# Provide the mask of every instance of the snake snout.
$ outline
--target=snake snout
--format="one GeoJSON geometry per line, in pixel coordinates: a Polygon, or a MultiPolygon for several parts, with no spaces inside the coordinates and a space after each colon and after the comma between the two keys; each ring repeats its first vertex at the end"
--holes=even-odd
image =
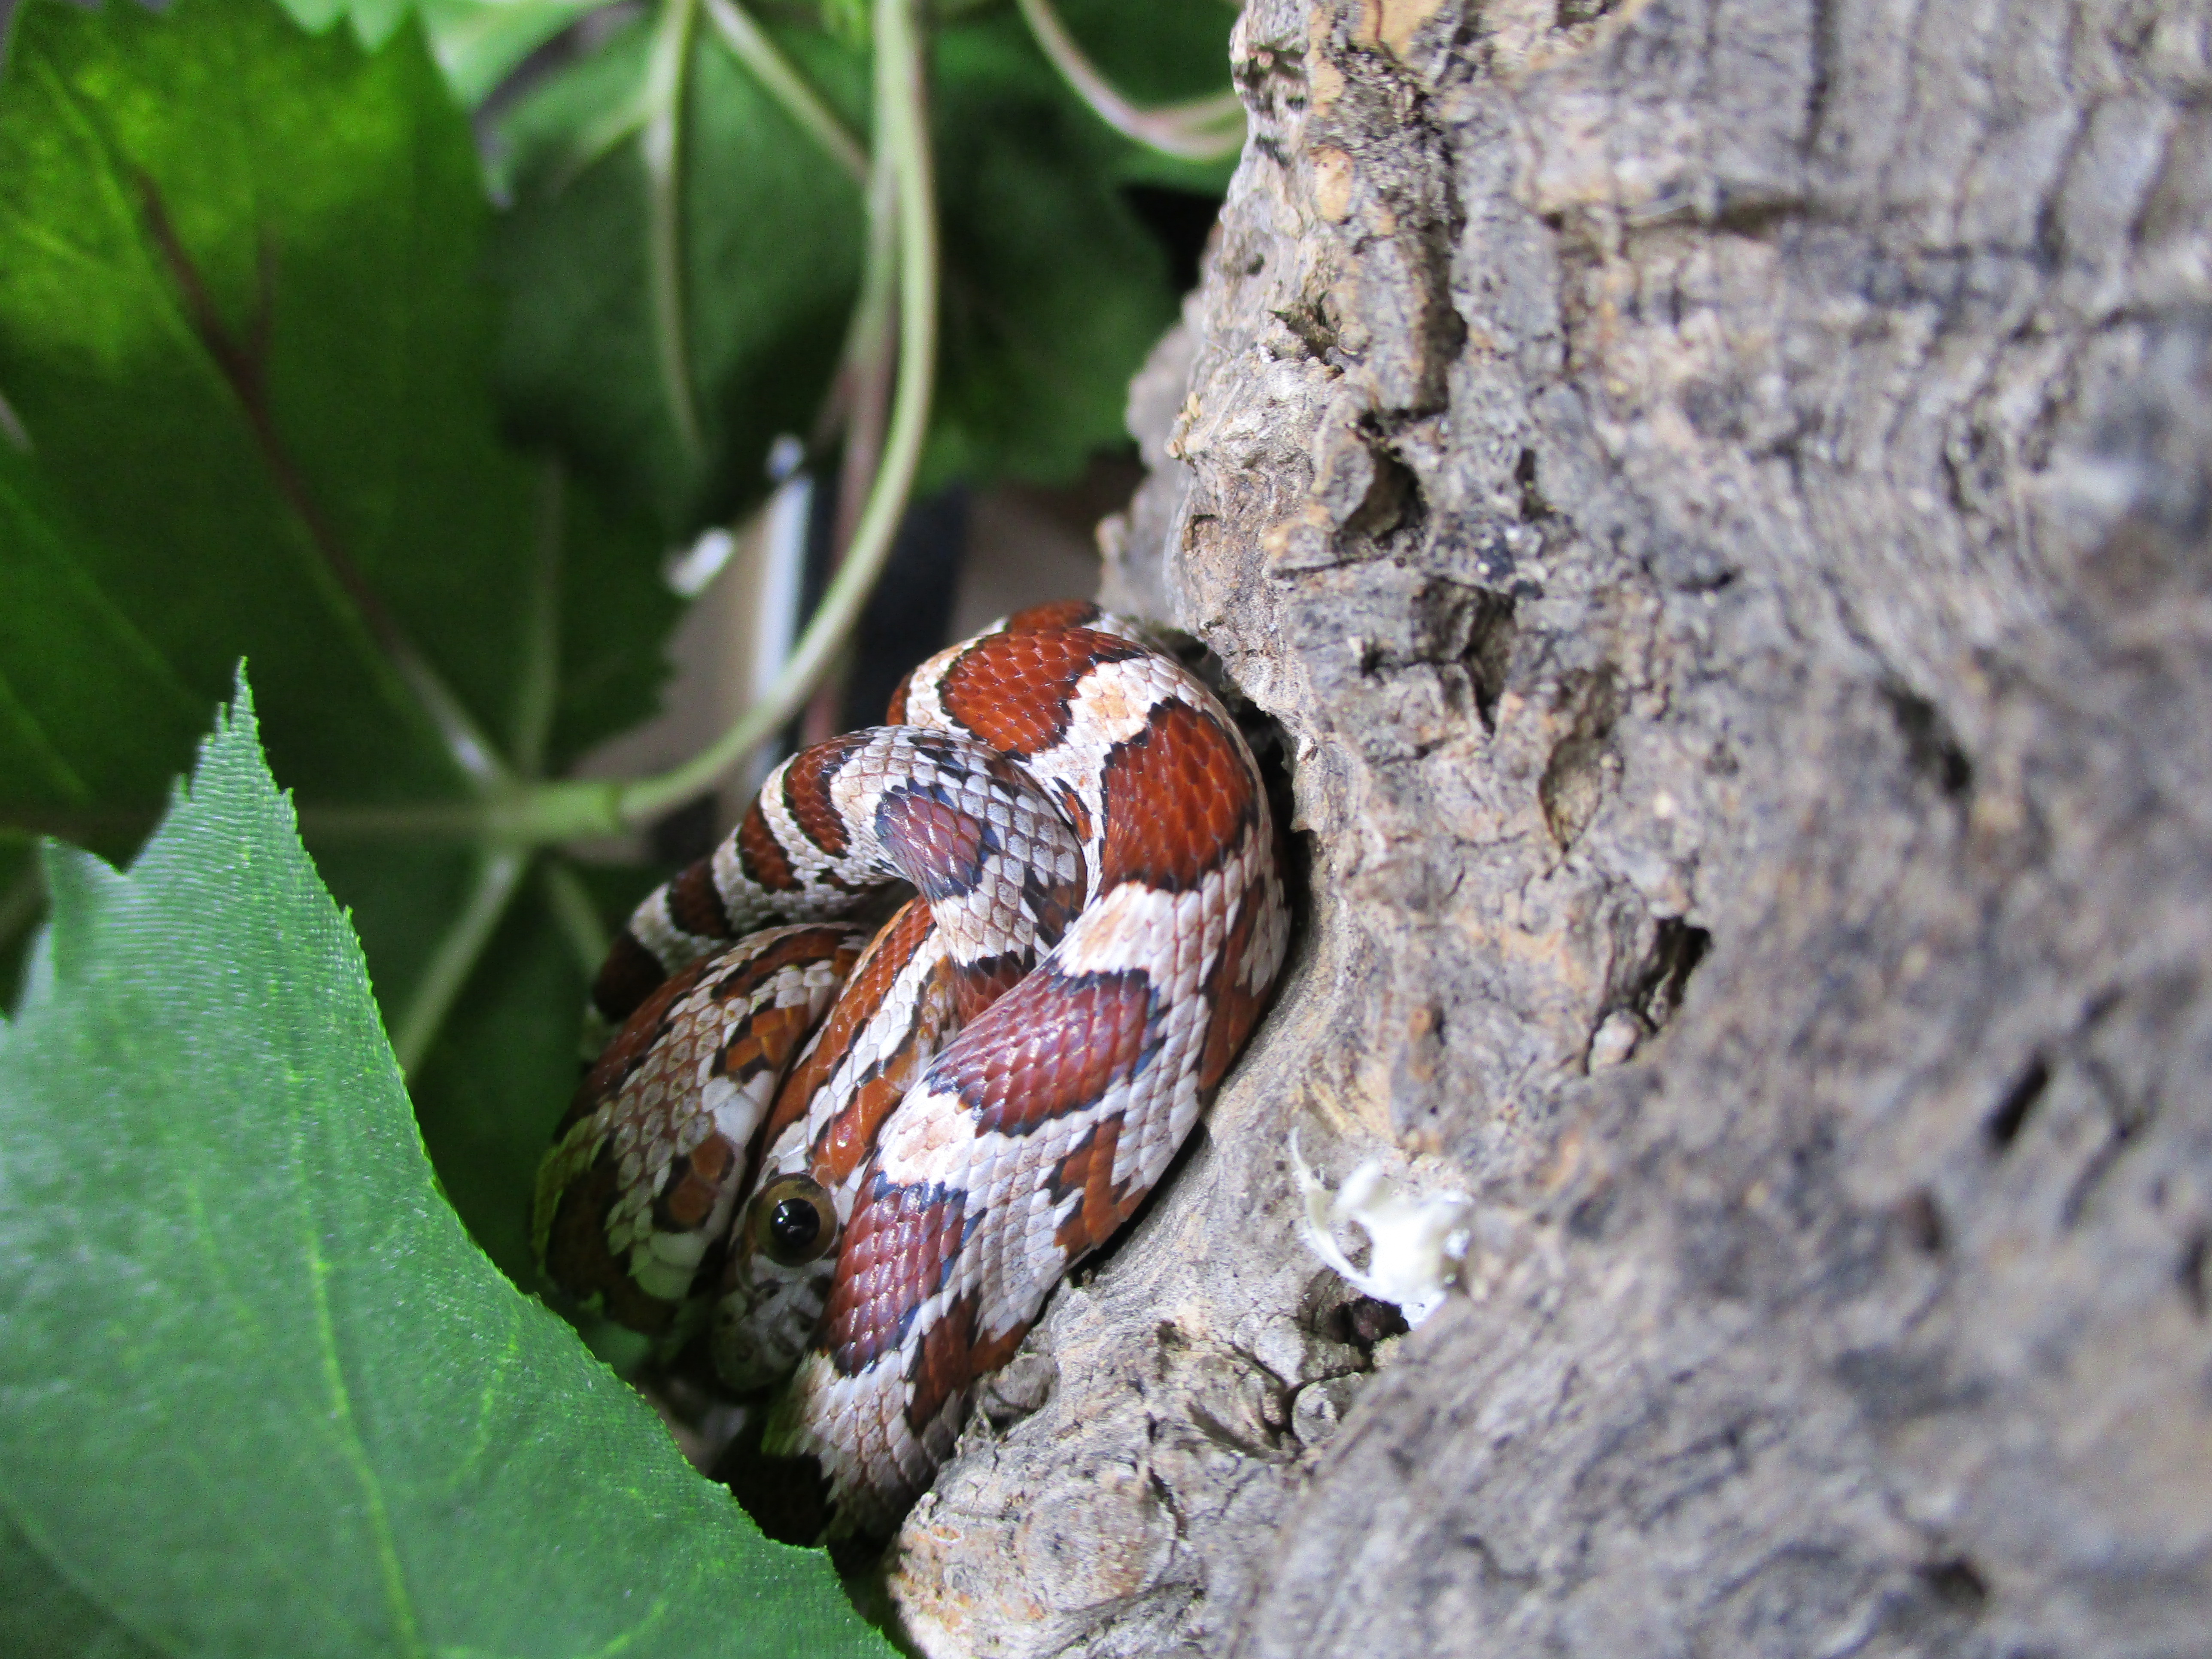
{"type": "Polygon", "coordinates": [[[773,1387],[790,1375],[810,1345],[827,1300],[835,1258],[789,1268],[751,1251],[741,1250],[732,1258],[721,1295],[715,1304],[709,1335],[710,1353],[717,1371],[727,1386],[741,1394],[773,1387]]]}

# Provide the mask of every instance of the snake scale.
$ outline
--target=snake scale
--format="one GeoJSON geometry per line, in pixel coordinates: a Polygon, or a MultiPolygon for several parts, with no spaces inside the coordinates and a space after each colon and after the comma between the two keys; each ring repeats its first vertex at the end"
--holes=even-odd
{"type": "Polygon", "coordinates": [[[810,1483],[831,1532],[886,1531],[951,1451],[975,1382],[1010,1358],[1060,1277],[1125,1222],[1165,1169],[1251,1031],[1283,960],[1288,923],[1273,824],[1250,750],[1212,694],[1127,622],[1069,601],[1024,612],[921,665],[894,696],[888,724],[806,749],[776,769],[732,836],[639,905],[595,981],[594,1007],[617,1031],[580,1085],[539,1172],[532,1237],[548,1277],[581,1304],[672,1344],[702,1336],[732,1391],[773,1395],[757,1459],[770,1480],[810,1483]],[[875,931],[854,923],[904,883],[916,894],[875,931]]]}

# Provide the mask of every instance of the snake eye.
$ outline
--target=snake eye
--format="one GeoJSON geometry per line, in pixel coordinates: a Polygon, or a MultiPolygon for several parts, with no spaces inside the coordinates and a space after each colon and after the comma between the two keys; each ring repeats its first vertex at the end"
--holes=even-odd
{"type": "Polygon", "coordinates": [[[836,1213],[829,1193],[818,1183],[805,1175],[793,1174],[773,1178],[753,1200],[750,1215],[757,1244],[773,1261],[793,1267],[822,1257],[836,1244],[838,1231],[836,1213]]]}

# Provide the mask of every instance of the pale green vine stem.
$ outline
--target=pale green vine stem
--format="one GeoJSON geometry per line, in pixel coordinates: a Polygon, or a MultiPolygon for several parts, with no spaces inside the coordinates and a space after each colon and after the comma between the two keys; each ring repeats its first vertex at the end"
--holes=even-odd
{"type": "Polygon", "coordinates": [[[558,462],[548,460],[541,468],[533,531],[532,562],[522,596],[523,648],[514,720],[514,765],[524,778],[535,779],[542,774],[556,712],[559,669],[562,562],[567,514],[565,472],[558,462]]]}
{"type": "Polygon", "coordinates": [[[920,33],[912,0],[875,0],[877,143],[887,147],[896,177],[900,261],[898,380],[881,464],[856,529],[835,577],[770,693],[691,762],[660,776],[621,787],[613,805],[617,821],[625,826],[645,823],[702,793],[743,760],[800,706],[848,637],[890,553],[918,467],[933,392],[939,292],[938,233],[920,33]]]}
{"type": "MultiPolygon", "coordinates": [[[[559,463],[548,461],[541,470],[530,569],[519,599],[523,624],[522,655],[513,732],[515,771],[523,781],[534,781],[542,771],[557,698],[561,574],[566,524],[566,480],[559,463]]],[[[449,924],[398,1020],[394,1045],[404,1072],[410,1073],[431,1045],[485,948],[530,861],[526,851],[494,846],[483,850],[468,900],[449,924]]]]}
{"type": "Polygon", "coordinates": [[[392,1032],[393,1047],[404,1074],[412,1079],[497,926],[531,862],[531,854],[520,848],[494,846],[483,849],[459,914],[441,938],[392,1032]]]}
{"type": "MultiPolygon", "coordinates": [[[[898,291],[898,177],[891,151],[884,146],[874,157],[867,187],[868,234],[861,294],[854,309],[833,392],[817,441],[830,441],[842,424],[842,450],[831,513],[833,547],[850,547],[879,470],[896,368],[896,323],[898,291]]],[[[847,654],[841,649],[822,677],[801,718],[802,742],[818,741],[836,731],[847,654]]]]}
{"type": "Polygon", "coordinates": [[[1126,137],[1180,160],[1212,161],[1233,155],[1241,148],[1244,136],[1243,108],[1233,93],[1148,110],[1130,102],[1096,69],[1046,0],[1017,0],[1023,15],[1041,48],[1061,76],[1099,118],[1126,137]]]}
{"type": "Polygon", "coordinates": [[[596,974],[612,945],[612,939],[604,923],[597,906],[574,868],[565,860],[552,854],[544,860],[541,867],[550,907],[586,979],[596,974]]]}
{"type": "Polygon", "coordinates": [[[738,0],[705,0],[707,13],[726,46],[804,131],[856,181],[865,181],[869,167],[866,149],[738,0]]]}
{"type": "Polygon", "coordinates": [[[900,265],[899,249],[898,177],[894,156],[886,149],[873,164],[867,190],[868,233],[862,286],[842,358],[837,397],[845,426],[844,447],[833,521],[838,547],[848,545],[878,471],[896,362],[893,349],[900,265]]]}
{"type": "Polygon", "coordinates": [[[639,142],[648,179],[648,266],[655,350],[671,420],[686,456],[696,461],[705,450],[690,375],[683,225],[684,98],[698,0],[664,0],[647,61],[643,102],[649,113],[639,142]]]}

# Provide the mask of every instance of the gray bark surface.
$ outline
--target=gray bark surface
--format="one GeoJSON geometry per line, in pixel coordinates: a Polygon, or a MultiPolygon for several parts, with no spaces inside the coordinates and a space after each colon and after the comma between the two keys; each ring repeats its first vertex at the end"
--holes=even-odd
{"type": "Polygon", "coordinates": [[[2212,1651],[2212,23],[2203,5],[1983,0],[1251,0],[1235,49],[1254,129],[1201,292],[1132,399],[1154,477],[1109,541],[1108,598],[1194,632],[1284,734],[1301,872],[1300,934],[1275,1008],[1160,1198],[1098,1268],[1066,1287],[894,1547],[889,1588],[918,1644],[938,1655],[2200,1654],[2212,1651]],[[1297,1233],[1286,1139],[1336,1182],[1362,1158],[1481,1205],[1464,1285],[1419,1330],[1376,1343],[1297,1233]]]}

